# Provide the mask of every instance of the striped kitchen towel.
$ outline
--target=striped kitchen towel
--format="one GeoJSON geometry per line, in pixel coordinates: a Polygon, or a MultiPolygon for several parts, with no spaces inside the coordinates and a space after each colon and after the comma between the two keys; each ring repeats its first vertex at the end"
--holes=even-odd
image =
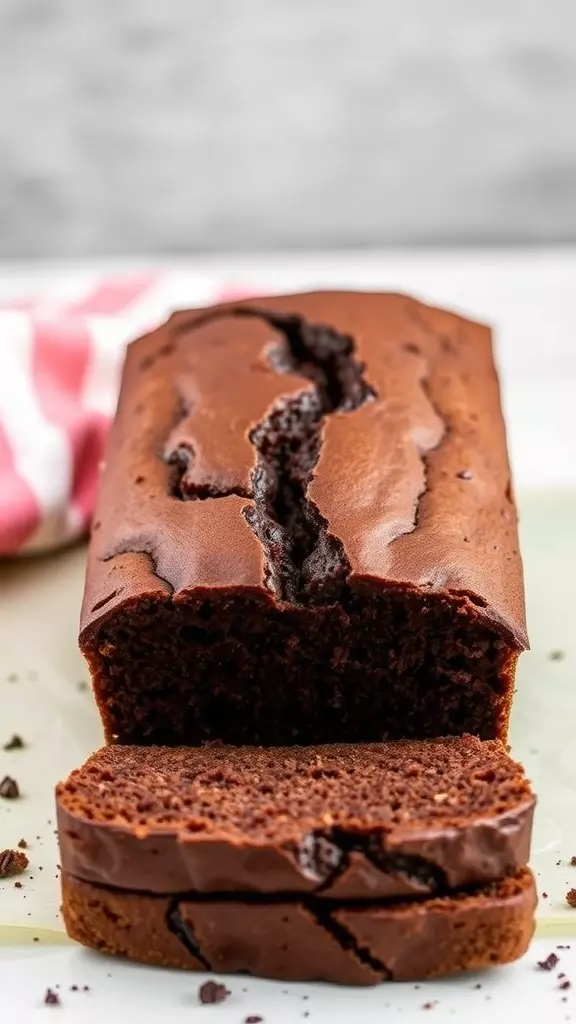
{"type": "Polygon", "coordinates": [[[115,410],[124,352],[128,342],[165,319],[176,308],[199,306],[245,294],[245,290],[199,275],[140,273],[128,275],[81,275],[57,279],[42,292],[6,300],[0,306],[0,556],[43,551],[65,544],[87,532],[94,505],[96,487],[107,431],[115,410]]]}

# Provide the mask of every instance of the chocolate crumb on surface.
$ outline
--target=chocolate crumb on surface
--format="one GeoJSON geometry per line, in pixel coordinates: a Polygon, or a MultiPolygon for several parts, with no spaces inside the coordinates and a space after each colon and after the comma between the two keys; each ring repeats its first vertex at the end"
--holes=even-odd
{"type": "Polygon", "coordinates": [[[566,901],[570,907],[576,908],[576,888],[571,888],[566,895],[566,901]]]}
{"type": "Polygon", "coordinates": [[[560,959],[555,952],[551,952],[546,958],[545,960],[536,962],[538,967],[543,970],[550,971],[554,969],[558,963],[560,959]]]}
{"type": "Polygon", "coordinates": [[[231,994],[224,984],[211,981],[207,981],[200,986],[198,990],[198,997],[201,1004],[214,1004],[222,1002],[228,998],[231,994]]]}
{"type": "Polygon", "coordinates": [[[244,1018],[244,1024],[260,1024],[263,1020],[262,1016],[256,1015],[250,1015],[244,1018]]]}
{"type": "Polygon", "coordinates": [[[570,859],[570,865],[572,866],[576,866],[576,855],[573,855],[570,859]]]}
{"type": "Polygon", "coordinates": [[[50,988],[47,988],[45,993],[44,1000],[45,1005],[60,1005],[60,998],[58,994],[50,988]]]}
{"type": "Polygon", "coordinates": [[[7,799],[16,799],[20,797],[20,790],[17,781],[6,774],[0,783],[0,797],[7,799]]]}
{"type": "Polygon", "coordinates": [[[422,1005],[422,1009],[427,1010],[431,1009],[435,1006],[437,1001],[428,1001],[422,1005]]]}
{"type": "Polygon", "coordinates": [[[571,988],[571,983],[569,979],[565,979],[559,984],[559,989],[564,990],[571,988]]]}
{"type": "Polygon", "coordinates": [[[542,893],[542,898],[547,899],[548,897],[548,893],[544,891],[542,893]]]}
{"type": "Polygon", "coordinates": [[[3,750],[8,751],[24,748],[25,744],[23,739],[17,734],[13,734],[11,738],[3,745],[3,750]]]}
{"type": "Polygon", "coordinates": [[[28,842],[23,838],[21,838],[17,844],[18,848],[24,850],[28,848],[28,842]]]}
{"type": "Polygon", "coordinates": [[[17,850],[6,849],[0,853],[0,878],[6,878],[24,871],[28,866],[29,863],[28,858],[25,854],[17,850]]]}
{"type": "Polygon", "coordinates": [[[559,661],[563,660],[565,656],[565,652],[560,649],[555,649],[550,651],[548,655],[548,659],[552,661],[559,661]]]}

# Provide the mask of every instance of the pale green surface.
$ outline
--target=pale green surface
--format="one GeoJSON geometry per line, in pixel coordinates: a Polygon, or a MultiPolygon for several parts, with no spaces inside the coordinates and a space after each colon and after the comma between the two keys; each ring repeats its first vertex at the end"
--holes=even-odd
{"type": "MultiPolygon", "coordinates": [[[[78,690],[78,682],[87,676],[76,646],[77,619],[82,586],[84,551],[82,547],[48,559],[1,566],[0,571],[0,743],[17,731],[30,743],[27,750],[0,753],[0,772],[16,775],[22,787],[22,801],[0,801],[0,848],[14,846],[22,835],[30,840],[31,882],[25,874],[23,890],[15,890],[12,880],[0,883],[0,942],[19,943],[41,928],[50,930],[43,941],[62,940],[58,911],[59,894],[52,791],[55,781],[81,762],[102,740],[90,692],[78,690]],[[6,680],[12,672],[18,675],[16,683],[6,680]]],[[[520,662],[512,726],[513,753],[524,763],[539,796],[532,860],[540,891],[549,893],[540,903],[539,924],[549,934],[576,934],[576,911],[565,905],[566,890],[576,884],[576,869],[569,866],[570,857],[576,854],[576,757],[572,753],[576,724],[576,692],[573,684],[576,668],[576,619],[573,581],[576,577],[576,492],[542,492],[520,495],[521,524],[532,649],[520,662]],[[552,662],[548,655],[553,649],[564,651],[564,659],[552,662]]]]}

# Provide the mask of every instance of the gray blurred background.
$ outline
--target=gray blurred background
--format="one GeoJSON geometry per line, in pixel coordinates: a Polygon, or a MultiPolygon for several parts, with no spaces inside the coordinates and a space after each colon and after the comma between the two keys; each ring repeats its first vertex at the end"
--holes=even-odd
{"type": "Polygon", "coordinates": [[[0,255],[4,257],[180,253],[210,250],[408,244],[560,242],[576,239],[576,0],[107,0],[0,0],[0,255]]]}

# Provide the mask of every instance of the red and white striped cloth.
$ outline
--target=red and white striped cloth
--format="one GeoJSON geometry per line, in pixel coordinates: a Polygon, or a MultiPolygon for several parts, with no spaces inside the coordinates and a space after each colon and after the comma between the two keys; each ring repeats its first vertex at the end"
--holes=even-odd
{"type": "Polygon", "coordinates": [[[67,543],[86,532],[93,511],[98,473],[108,427],[114,414],[125,347],[131,339],[159,323],[176,308],[204,305],[243,293],[243,289],[205,278],[153,273],[61,280],[44,292],[0,304],[0,556],[48,550],[67,543]]]}

